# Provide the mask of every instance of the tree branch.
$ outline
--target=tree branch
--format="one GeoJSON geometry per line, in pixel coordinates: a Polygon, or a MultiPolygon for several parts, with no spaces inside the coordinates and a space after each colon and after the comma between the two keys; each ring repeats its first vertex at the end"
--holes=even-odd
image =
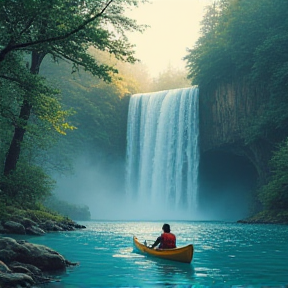
{"type": "Polygon", "coordinates": [[[15,82],[20,85],[21,85],[25,82],[18,81],[20,80],[16,78],[3,75],[0,75],[0,78],[10,81],[15,82]]]}
{"type": "Polygon", "coordinates": [[[2,79],[16,83],[17,85],[26,91],[29,92],[33,91],[34,87],[33,85],[27,84],[27,82],[19,80],[18,78],[8,76],[4,75],[1,75],[0,73],[0,78],[2,78],[2,79]]]}
{"type": "Polygon", "coordinates": [[[35,41],[18,44],[12,45],[11,44],[6,46],[5,48],[0,51],[0,62],[4,60],[5,56],[10,52],[14,50],[23,48],[39,44],[43,44],[43,43],[59,41],[65,39],[74,34],[75,34],[85,28],[88,24],[92,22],[96,19],[102,16],[110,5],[114,0],[109,0],[103,9],[98,13],[94,16],[88,19],[81,24],[76,28],[65,34],[58,36],[45,39],[37,40],[35,41]]]}
{"type": "Polygon", "coordinates": [[[30,22],[29,20],[27,24],[25,28],[24,26],[24,28],[19,34],[21,35],[28,30],[31,26],[34,20],[35,19],[31,19],[30,22]]]}

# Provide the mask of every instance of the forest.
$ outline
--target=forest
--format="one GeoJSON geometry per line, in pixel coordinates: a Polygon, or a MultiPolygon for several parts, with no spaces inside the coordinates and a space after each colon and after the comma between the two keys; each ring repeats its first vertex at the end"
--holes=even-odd
{"type": "Polygon", "coordinates": [[[27,1],[20,3],[8,0],[1,2],[0,18],[2,30],[0,38],[0,83],[1,87],[0,118],[0,171],[1,175],[0,188],[0,216],[5,218],[15,210],[46,212],[51,209],[70,217],[81,219],[90,217],[89,208],[83,207],[57,200],[53,192],[56,184],[54,176],[73,173],[73,160],[85,150],[93,163],[105,163],[125,158],[127,114],[130,95],[142,91],[176,88],[183,85],[190,86],[184,71],[175,71],[169,68],[156,79],[151,79],[143,66],[134,56],[134,51],[125,34],[132,31],[141,33],[146,27],[138,25],[136,21],[125,16],[125,8],[137,6],[141,1],[57,1],[27,1]]]}
{"type": "Polygon", "coordinates": [[[244,83],[256,91],[266,91],[261,95],[263,100],[262,107],[257,113],[243,123],[245,128],[242,136],[246,145],[266,142],[270,143],[274,151],[267,170],[270,171],[265,183],[259,187],[254,201],[260,203],[260,212],[257,216],[269,219],[281,219],[287,223],[288,211],[288,116],[288,48],[288,2],[284,0],[276,1],[267,0],[255,1],[232,1],[224,0],[216,1],[208,7],[206,14],[202,22],[202,35],[193,48],[189,50],[185,58],[189,72],[189,77],[193,83],[199,85],[200,91],[213,89],[220,84],[225,84],[237,81],[244,83]]]}
{"type": "Polygon", "coordinates": [[[2,31],[0,38],[0,174],[0,218],[6,217],[14,210],[36,210],[40,213],[52,209],[71,217],[70,210],[78,211],[81,219],[90,217],[86,207],[70,206],[64,211],[60,209],[66,205],[51,197],[55,188],[54,174],[72,173],[73,169],[73,159],[84,150],[88,151],[91,161],[105,164],[125,158],[127,116],[129,97],[134,93],[176,88],[199,84],[200,89],[213,89],[219,83],[228,83],[236,79],[243,79],[270,92],[264,112],[249,120],[244,138],[247,143],[263,139],[271,141],[276,148],[270,162],[270,177],[265,185],[259,188],[256,201],[261,203],[263,211],[268,218],[276,214],[288,218],[288,79],[288,3],[284,0],[273,1],[227,0],[216,1],[207,8],[202,24],[201,36],[195,46],[188,51],[185,57],[188,71],[188,80],[185,71],[178,71],[169,66],[157,79],[151,79],[144,67],[134,56],[133,46],[125,35],[128,31],[143,32],[146,27],[125,16],[126,6],[137,6],[139,1],[122,0],[117,1],[26,0],[22,1],[2,0],[0,10],[0,20],[2,31]]]}

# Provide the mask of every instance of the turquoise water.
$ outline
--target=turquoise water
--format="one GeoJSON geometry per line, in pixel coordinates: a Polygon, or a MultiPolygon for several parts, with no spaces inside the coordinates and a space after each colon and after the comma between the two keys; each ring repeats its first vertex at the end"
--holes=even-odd
{"type": "Polygon", "coordinates": [[[80,222],[88,227],[80,231],[53,233],[41,237],[29,237],[30,242],[46,245],[56,250],[71,261],[80,262],[79,266],[68,269],[67,273],[60,275],[61,281],[43,286],[47,288],[75,288],[110,287],[259,287],[288,287],[288,226],[276,225],[253,225],[217,222],[169,222],[173,233],[177,235],[177,247],[193,242],[195,251],[192,263],[187,264],[164,260],[142,255],[133,250],[132,236],[136,235],[140,240],[155,239],[161,232],[162,222],[80,222]]]}

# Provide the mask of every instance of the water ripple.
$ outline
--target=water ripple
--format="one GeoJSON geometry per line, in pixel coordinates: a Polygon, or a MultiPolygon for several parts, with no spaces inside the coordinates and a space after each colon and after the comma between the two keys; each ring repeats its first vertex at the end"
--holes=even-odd
{"type": "Polygon", "coordinates": [[[142,241],[148,239],[152,240],[158,237],[163,223],[157,222],[99,222],[84,222],[88,229],[79,231],[47,234],[42,237],[26,237],[29,241],[49,246],[58,251],[71,261],[80,262],[80,266],[69,269],[65,275],[61,275],[62,281],[44,286],[46,288],[73,288],[116,287],[189,287],[193,288],[222,287],[232,288],[288,287],[288,226],[274,225],[246,225],[233,223],[203,222],[170,222],[171,228],[177,236],[177,245],[181,246],[193,242],[195,251],[192,264],[179,263],[146,256],[136,252],[132,245],[132,238],[134,234],[142,241]]]}

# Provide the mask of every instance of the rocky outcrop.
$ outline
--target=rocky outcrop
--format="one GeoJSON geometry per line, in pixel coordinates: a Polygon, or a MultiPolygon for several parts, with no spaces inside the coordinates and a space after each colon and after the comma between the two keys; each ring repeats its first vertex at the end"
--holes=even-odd
{"type": "Polygon", "coordinates": [[[43,245],[32,244],[23,240],[17,240],[7,237],[0,237],[0,287],[7,288],[31,287],[36,284],[50,282],[51,278],[46,276],[48,272],[65,271],[67,266],[76,265],[76,263],[72,263],[67,260],[59,253],[43,245]]]}
{"type": "Polygon", "coordinates": [[[16,216],[12,216],[10,221],[0,221],[0,233],[5,234],[19,234],[24,235],[26,234],[39,236],[43,235],[47,232],[66,231],[72,231],[78,229],[83,229],[87,227],[83,226],[72,221],[62,222],[58,222],[50,220],[44,220],[42,221],[38,220],[37,222],[28,218],[24,217],[16,216]]]}
{"type": "Polygon", "coordinates": [[[220,150],[244,157],[252,163],[258,174],[258,183],[264,183],[269,173],[267,169],[267,163],[271,157],[272,147],[272,143],[263,139],[259,143],[255,142],[248,144],[246,142],[251,118],[262,113],[268,100],[268,92],[263,88],[249,85],[243,81],[238,80],[237,82],[223,85],[219,84],[217,88],[211,91],[203,89],[200,89],[199,105],[200,147],[202,155],[208,151],[220,151],[220,150]]]}
{"type": "MultiPolygon", "coordinates": [[[[8,237],[0,237],[0,288],[8,288],[35,287],[34,284],[47,283],[53,279],[46,274],[57,271],[65,271],[67,266],[76,265],[76,263],[72,263],[67,260],[57,252],[45,246],[33,244],[23,240],[18,240],[18,241],[8,237]]],[[[18,215],[11,215],[0,221],[0,233],[5,234],[25,234],[41,236],[48,232],[63,231],[73,231],[73,230],[86,228],[84,225],[80,225],[69,219],[64,219],[61,221],[55,221],[41,216],[41,220],[32,213],[32,219],[18,215]]]]}
{"type": "Polygon", "coordinates": [[[33,279],[33,278],[26,274],[22,273],[4,273],[0,272],[0,283],[1,287],[6,288],[10,288],[17,287],[15,288],[22,287],[31,287],[35,282],[33,279]]]}
{"type": "Polygon", "coordinates": [[[228,84],[219,84],[217,88],[213,90],[200,89],[199,105],[200,113],[201,145],[201,149],[205,151],[219,147],[235,143],[243,143],[243,139],[248,122],[251,117],[262,113],[268,98],[266,90],[250,86],[244,81],[237,80],[239,81],[228,84]]]}
{"type": "Polygon", "coordinates": [[[20,223],[13,221],[7,221],[3,223],[3,227],[10,232],[14,234],[26,234],[25,227],[20,223]]]}

